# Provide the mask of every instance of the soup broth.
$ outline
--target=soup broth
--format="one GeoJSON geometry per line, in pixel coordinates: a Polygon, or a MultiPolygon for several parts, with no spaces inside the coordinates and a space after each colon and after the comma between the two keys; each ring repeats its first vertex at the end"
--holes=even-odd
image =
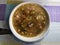
{"type": "Polygon", "coordinates": [[[17,33],[23,36],[28,37],[33,37],[38,35],[39,34],[40,34],[44,31],[45,27],[47,24],[48,20],[48,16],[46,15],[48,15],[45,10],[45,9],[40,6],[41,5],[36,4],[32,4],[28,3],[30,4],[25,4],[21,6],[14,12],[13,18],[12,22],[13,20],[13,25],[17,33]]]}

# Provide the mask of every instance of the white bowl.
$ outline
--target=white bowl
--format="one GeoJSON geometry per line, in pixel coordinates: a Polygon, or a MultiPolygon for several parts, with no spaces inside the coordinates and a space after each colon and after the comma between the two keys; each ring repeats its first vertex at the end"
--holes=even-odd
{"type": "MultiPolygon", "coordinates": [[[[45,29],[45,31],[44,31],[40,34],[38,36],[32,37],[26,37],[22,36],[16,32],[13,26],[12,19],[14,12],[21,6],[25,4],[32,3],[33,5],[34,2],[24,2],[22,3],[21,3],[14,8],[11,13],[9,19],[9,26],[11,30],[11,31],[15,37],[19,39],[20,40],[27,42],[34,42],[40,40],[46,35],[48,31],[49,23],[48,24],[45,29]]],[[[39,4],[38,4],[38,5],[42,6],[39,4]]],[[[43,8],[45,9],[44,6],[43,8]]],[[[35,4],[36,4],[37,3],[35,3],[35,4]]],[[[48,15],[48,17],[49,17],[49,16],[48,15]]],[[[49,20],[48,19],[48,21],[49,21],[49,20]]]]}

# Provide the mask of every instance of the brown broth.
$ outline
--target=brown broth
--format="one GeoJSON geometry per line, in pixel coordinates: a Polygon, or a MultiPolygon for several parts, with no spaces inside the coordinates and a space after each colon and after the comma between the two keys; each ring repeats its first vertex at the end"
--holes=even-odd
{"type": "Polygon", "coordinates": [[[48,20],[47,18],[47,14],[44,8],[43,8],[37,4],[27,4],[20,6],[14,13],[13,18],[12,22],[13,20],[13,25],[17,33],[23,36],[28,37],[32,37],[37,36],[37,35],[42,33],[43,32],[48,20]]]}

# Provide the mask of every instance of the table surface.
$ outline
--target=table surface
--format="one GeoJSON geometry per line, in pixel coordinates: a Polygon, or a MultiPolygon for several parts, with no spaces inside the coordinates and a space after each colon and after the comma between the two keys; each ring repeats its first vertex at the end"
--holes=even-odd
{"type": "MultiPolygon", "coordinates": [[[[30,0],[30,1],[33,1],[33,2],[35,1],[35,2],[39,2],[40,4],[45,5],[46,8],[47,8],[48,12],[50,14],[49,16],[50,16],[50,27],[49,27],[49,32],[47,36],[45,36],[45,38],[41,41],[34,44],[24,44],[24,43],[18,42],[11,35],[0,35],[0,45],[60,45],[60,3],[59,3],[60,2],[59,0],[57,1],[54,0],[52,1],[52,0],[49,1],[49,0],[48,1],[41,0],[41,2],[39,0],[36,1],[36,0],[30,0]],[[49,3],[47,4],[47,3],[49,3]]],[[[12,7],[14,7],[15,5],[10,5],[15,3],[7,2],[7,0],[0,0],[0,11],[2,11],[2,13],[0,13],[0,28],[8,28],[6,27],[6,22],[5,19],[6,19],[6,17],[9,15],[10,11],[9,11],[11,9],[12,10],[12,7]],[[6,9],[6,11],[4,11],[6,9]],[[4,15],[6,16],[4,17],[4,15]],[[2,5],[4,5],[2,6],[2,5]],[[4,14],[3,13],[4,12],[4,14]],[[7,13],[5,14],[5,13],[7,13]],[[4,10],[3,10],[4,9],[4,10]],[[3,15],[3,16],[2,16],[3,15]]],[[[29,0],[23,0],[23,1],[29,1],[29,0]]],[[[22,0],[20,0],[21,2],[22,0]]],[[[11,1],[11,0],[10,0],[11,1]]]]}

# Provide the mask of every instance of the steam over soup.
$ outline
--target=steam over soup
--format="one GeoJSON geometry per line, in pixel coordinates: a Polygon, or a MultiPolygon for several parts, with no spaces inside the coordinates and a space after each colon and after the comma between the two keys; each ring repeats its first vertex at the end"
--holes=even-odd
{"type": "Polygon", "coordinates": [[[12,22],[13,20],[13,25],[17,33],[23,36],[28,37],[32,37],[36,36],[40,34],[44,31],[45,27],[47,24],[48,20],[48,16],[46,15],[48,15],[44,8],[43,9],[40,5],[36,4],[32,4],[28,3],[30,4],[25,4],[21,6],[14,12],[13,18],[12,22]]]}

